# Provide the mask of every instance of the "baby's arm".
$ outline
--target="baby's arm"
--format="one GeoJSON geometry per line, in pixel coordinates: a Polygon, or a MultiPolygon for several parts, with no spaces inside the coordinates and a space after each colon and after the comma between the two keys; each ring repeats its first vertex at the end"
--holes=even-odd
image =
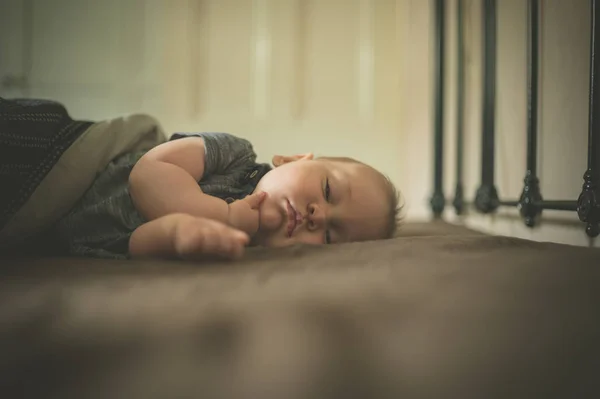
{"type": "Polygon", "coordinates": [[[204,194],[197,183],[205,173],[205,141],[199,137],[190,137],[161,144],[148,152],[136,163],[130,175],[129,184],[130,193],[134,204],[139,212],[149,221],[134,231],[129,244],[130,255],[134,257],[149,256],[188,258],[192,259],[209,254],[233,258],[242,255],[244,246],[249,242],[249,235],[253,235],[259,227],[258,209],[265,196],[257,193],[229,205],[222,199],[204,194]]]}
{"type": "Polygon", "coordinates": [[[229,208],[227,203],[219,198],[207,195],[202,192],[197,182],[201,179],[204,173],[205,148],[203,139],[199,137],[190,137],[183,139],[166,142],[150,150],[137,162],[132,171],[129,179],[130,191],[133,202],[139,212],[148,220],[153,220],[172,213],[184,213],[199,217],[205,217],[227,223],[229,208]]]}
{"type": "Polygon", "coordinates": [[[242,232],[217,221],[184,214],[174,213],[153,220],[138,227],[133,233],[129,242],[129,253],[133,258],[150,257],[180,258],[190,260],[198,260],[210,255],[227,258],[240,258],[249,240],[248,235],[242,232]]]}

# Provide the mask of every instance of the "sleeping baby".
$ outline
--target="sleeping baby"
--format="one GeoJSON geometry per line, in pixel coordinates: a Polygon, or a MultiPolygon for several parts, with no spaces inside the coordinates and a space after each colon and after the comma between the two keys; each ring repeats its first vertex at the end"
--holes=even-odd
{"type": "Polygon", "coordinates": [[[256,155],[251,144],[246,140],[226,133],[205,133],[201,134],[176,134],[168,141],[142,153],[128,153],[114,160],[97,178],[82,199],[56,227],[58,233],[67,243],[71,254],[91,256],[171,257],[194,259],[210,255],[228,258],[239,258],[248,244],[276,247],[299,243],[324,244],[381,239],[391,237],[395,232],[399,211],[397,191],[386,177],[368,165],[348,158],[315,158],[310,154],[274,157],[271,165],[256,163],[256,155]]]}
{"type": "Polygon", "coordinates": [[[68,255],[118,258],[157,257],[197,259],[207,256],[239,258],[247,245],[276,247],[298,244],[328,244],[381,239],[394,236],[400,209],[397,189],[385,176],[370,166],[350,158],[316,157],[311,154],[272,157],[272,165],[257,163],[253,147],[248,140],[225,133],[176,134],[166,140],[157,122],[149,116],[134,116],[95,123],[71,120],[63,106],[55,102],[37,100],[11,101],[0,99],[0,128],[13,133],[0,141],[2,154],[18,156],[21,163],[31,160],[33,175],[14,175],[9,182],[15,191],[6,215],[12,215],[1,231],[4,237],[37,233],[44,230],[68,255]],[[34,142],[48,143],[35,152],[25,143],[34,142]],[[8,139],[16,134],[21,140],[8,139]]]}

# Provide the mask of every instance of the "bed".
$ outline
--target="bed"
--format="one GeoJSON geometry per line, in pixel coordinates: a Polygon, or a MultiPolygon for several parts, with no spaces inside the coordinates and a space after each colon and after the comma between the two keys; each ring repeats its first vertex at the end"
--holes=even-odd
{"type": "MultiPolygon", "coordinates": [[[[298,246],[268,251],[251,248],[244,259],[238,262],[129,261],[73,258],[8,251],[22,246],[23,227],[35,231],[52,218],[52,212],[39,207],[34,198],[48,198],[36,191],[71,147],[91,126],[75,124],[63,115],[57,128],[64,133],[48,147],[46,170],[36,169],[37,180],[11,179],[18,195],[2,197],[4,227],[18,214],[22,223],[7,235],[0,262],[0,391],[3,397],[66,398],[391,398],[592,398],[600,395],[600,249],[580,247],[483,234],[442,220],[445,203],[442,184],[441,100],[436,106],[434,190],[431,222],[406,224],[395,239],[318,247],[298,246]],[[39,211],[38,218],[27,218],[26,207],[39,211]]],[[[468,207],[487,214],[502,206],[519,206],[525,223],[532,226],[542,209],[563,209],[578,212],[590,237],[596,235],[600,208],[598,204],[598,123],[591,111],[588,164],[581,196],[577,201],[543,201],[536,195],[535,160],[528,162],[527,181],[522,198],[514,201],[499,199],[493,183],[493,161],[482,164],[482,185],[472,204],[464,200],[457,166],[457,195],[453,203],[458,214],[468,207]]],[[[139,128],[135,137],[120,148],[144,146],[161,139],[153,120],[143,118],[123,121],[139,128]]],[[[486,125],[483,151],[493,154],[493,95],[489,96],[484,108],[486,125]]],[[[494,1],[485,0],[486,48],[494,49],[494,1]]],[[[86,171],[78,183],[61,192],[61,201],[50,200],[60,211],[90,179],[86,171]]],[[[443,20],[445,1],[436,0],[438,54],[444,54],[443,20]]],[[[97,168],[119,148],[103,148],[96,159],[86,160],[89,172],[97,168]]],[[[493,50],[486,53],[486,93],[493,93],[493,50]]],[[[535,127],[528,136],[529,156],[535,158],[535,127]]],[[[592,111],[598,106],[595,78],[590,83],[592,111]]],[[[593,48],[595,55],[597,10],[592,1],[593,48]]],[[[436,76],[439,91],[443,85],[443,63],[440,56],[436,76]]],[[[531,32],[535,32],[536,1],[530,1],[531,32]]],[[[592,77],[599,66],[591,56],[592,77]]]]}
{"type": "Polygon", "coordinates": [[[270,251],[250,250],[243,262],[194,264],[162,261],[113,261],[34,257],[3,258],[0,279],[0,384],[4,397],[84,398],[359,398],[591,398],[600,395],[600,311],[600,250],[484,235],[440,222],[409,225],[402,236],[391,240],[319,247],[294,247],[270,251]]]}

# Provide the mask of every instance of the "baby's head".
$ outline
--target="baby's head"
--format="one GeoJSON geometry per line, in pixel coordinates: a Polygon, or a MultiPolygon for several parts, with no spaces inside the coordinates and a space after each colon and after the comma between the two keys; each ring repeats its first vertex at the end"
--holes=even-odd
{"type": "Polygon", "coordinates": [[[400,210],[398,193],[393,184],[382,174],[373,168],[361,162],[348,158],[324,157],[316,159],[310,154],[291,156],[274,156],[273,161],[274,168],[263,177],[258,184],[256,191],[264,191],[268,194],[261,207],[259,231],[253,239],[254,244],[272,247],[280,247],[298,243],[315,244],[362,241],[388,238],[394,235],[399,217],[400,210]]]}

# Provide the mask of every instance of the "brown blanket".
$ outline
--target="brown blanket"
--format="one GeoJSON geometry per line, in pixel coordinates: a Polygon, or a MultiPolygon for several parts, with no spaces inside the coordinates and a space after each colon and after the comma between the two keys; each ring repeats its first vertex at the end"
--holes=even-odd
{"type": "Polygon", "coordinates": [[[296,247],[279,250],[251,250],[244,262],[195,264],[161,261],[117,261],[66,259],[1,259],[0,294],[0,391],[4,397],[77,398],[260,398],[585,398],[600,397],[600,250],[482,235],[440,224],[407,227],[403,237],[386,241],[317,247],[296,247]]]}

